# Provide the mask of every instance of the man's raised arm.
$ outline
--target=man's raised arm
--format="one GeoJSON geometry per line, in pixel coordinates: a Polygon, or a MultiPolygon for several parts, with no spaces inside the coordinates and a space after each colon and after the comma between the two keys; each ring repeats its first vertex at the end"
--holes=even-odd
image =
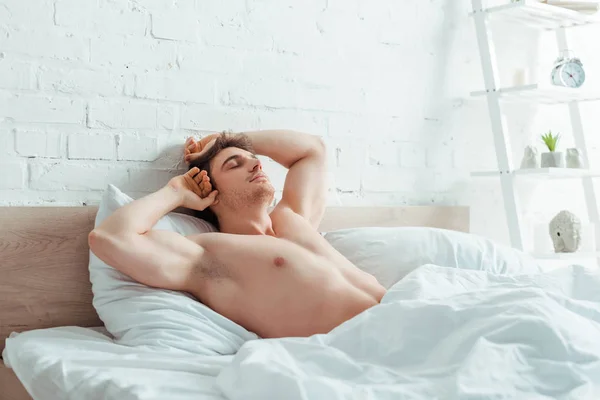
{"type": "Polygon", "coordinates": [[[250,138],[255,151],[259,154],[269,157],[280,164],[289,169],[284,186],[282,200],[276,207],[287,207],[307,219],[314,227],[318,228],[325,209],[327,192],[327,175],[326,148],[321,137],[289,130],[265,130],[263,131],[243,132],[250,138]]]}
{"type": "Polygon", "coordinates": [[[179,206],[198,210],[202,210],[211,205],[216,195],[216,191],[201,199],[202,189],[208,183],[206,174],[195,168],[185,174],[171,179],[167,185],[155,192],[132,202],[118,209],[89,233],[88,242],[91,251],[104,262],[141,283],[151,286],[174,290],[188,290],[194,267],[202,264],[205,257],[205,252],[201,245],[175,232],[152,229],[159,219],[179,206]]]}

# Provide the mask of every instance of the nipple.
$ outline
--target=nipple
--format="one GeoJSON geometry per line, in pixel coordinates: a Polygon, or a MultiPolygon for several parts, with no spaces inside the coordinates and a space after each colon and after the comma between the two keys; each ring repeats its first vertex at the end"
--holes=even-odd
{"type": "Polygon", "coordinates": [[[275,266],[280,267],[284,265],[285,261],[283,257],[276,257],[274,261],[275,266]]]}

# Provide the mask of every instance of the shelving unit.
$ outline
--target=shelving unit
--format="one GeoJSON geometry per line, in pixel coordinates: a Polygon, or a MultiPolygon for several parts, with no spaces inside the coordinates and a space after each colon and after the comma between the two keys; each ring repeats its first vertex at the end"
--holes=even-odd
{"type": "MultiPolygon", "coordinates": [[[[474,19],[486,89],[473,92],[471,96],[486,98],[495,145],[498,170],[473,172],[472,177],[497,177],[500,181],[511,244],[515,248],[525,250],[524,246],[521,211],[515,184],[518,179],[581,179],[583,187],[589,219],[596,227],[600,229],[600,215],[597,204],[593,178],[600,177],[600,171],[589,170],[589,159],[579,106],[579,102],[600,100],[600,93],[584,88],[574,89],[541,84],[533,84],[511,87],[499,87],[498,71],[490,21],[494,19],[500,19],[515,22],[534,29],[555,30],[559,53],[570,48],[566,30],[572,27],[600,23],[600,14],[590,15],[542,3],[537,0],[521,0],[498,6],[484,7],[484,0],[472,0],[473,11],[471,14],[474,19]],[[576,147],[580,149],[584,164],[582,169],[553,168],[531,169],[518,169],[513,166],[510,143],[502,107],[505,102],[525,102],[537,104],[563,104],[568,107],[576,147]]],[[[532,254],[539,259],[574,259],[590,257],[600,262],[600,256],[600,252],[563,254],[532,254]]],[[[600,235],[596,234],[597,242],[600,235]]],[[[596,242],[596,249],[600,248],[596,242]]]]}
{"type": "Polygon", "coordinates": [[[471,176],[476,177],[498,177],[502,174],[513,175],[516,177],[524,179],[574,179],[588,177],[600,177],[600,171],[598,170],[577,169],[565,168],[537,168],[535,169],[519,169],[511,171],[476,171],[471,173],[471,176]]]}
{"type": "Polygon", "coordinates": [[[514,87],[500,88],[490,94],[489,90],[472,92],[471,95],[475,97],[490,95],[496,95],[501,101],[512,102],[530,102],[541,104],[562,104],[575,101],[580,102],[600,100],[600,92],[583,89],[575,89],[555,86],[535,84],[519,86],[514,87]]]}
{"type": "Polygon", "coordinates": [[[546,260],[558,259],[563,260],[572,260],[594,258],[600,258],[600,252],[576,252],[574,253],[533,253],[532,256],[537,259],[546,260]]]}
{"type": "Polygon", "coordinates": [[[596,23],[600,20],[599,16],[593,16],[567,9],[553,6],[547,4],[541,3],[537,0],[522,0],[520,1],[492,7],[485,8],[480,0],[477,4],[473,3],[473,11],[471,15],[479,13],[484,13],[493,18],[500,18],[504,20],[521,23],[525,24],[533,28],[551,30],[568,27],[572,27],[596,23]]]}

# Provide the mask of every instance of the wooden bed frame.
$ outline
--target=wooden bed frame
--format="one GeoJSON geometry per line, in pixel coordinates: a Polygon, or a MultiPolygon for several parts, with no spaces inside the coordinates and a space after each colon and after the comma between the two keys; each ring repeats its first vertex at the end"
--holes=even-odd
{"type": "MultiPolygon", "coordinates": [[[[94,206],[79,207],[0,207],[0,354],[4,347],[6,339],[12,331],[19,332],[36,329],[64,326],[94,327],[103,325],[92,305],[92,293],[88,270],[89,251],[87,237],[93,226],[98,207],[94,206]]],[[[452,207],[425,206],[421,207],[332,207],[327,210],[319,231],[368,226],[428,226],[468,232],[470,223],[468,207],[452,207]]],[[[0,400],[18,400],[31,399],[13,372],[0,361],[0,400]]]]}

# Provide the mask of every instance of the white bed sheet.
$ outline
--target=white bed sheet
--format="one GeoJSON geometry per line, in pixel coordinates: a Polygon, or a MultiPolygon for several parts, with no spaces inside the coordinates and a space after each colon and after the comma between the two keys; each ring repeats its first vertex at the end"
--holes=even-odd
{"type": "Polygon", "coordinates": [[[415,270],[387,292],[381,303],[337,327],[328,334],[302,338],[273,339],[247,342],[217,378],[217,383],[228,398],[246,400],[283,398],[287,400],[338,399],[529,399],[561,399],[600,400],[600,273],[575,266],[546,273],[512,276],[503,276],[479,271],[454,269],[428,265],[415,270]]]}
{"type": "Polygon", "coordinates": [[[116,344],[104,328],[61,327],[37,330],[12,335],[7,341],[3,356],[6,366],[12,368],[34,400],[84,399],[88,400],[173,399],[220,400],[224,398],[214,384],[215,378],[224,366],[231,362],[232,356],[203,356],[191,351],[174,350],[170,351],[140,346],[132,347],[116,344]]]}

